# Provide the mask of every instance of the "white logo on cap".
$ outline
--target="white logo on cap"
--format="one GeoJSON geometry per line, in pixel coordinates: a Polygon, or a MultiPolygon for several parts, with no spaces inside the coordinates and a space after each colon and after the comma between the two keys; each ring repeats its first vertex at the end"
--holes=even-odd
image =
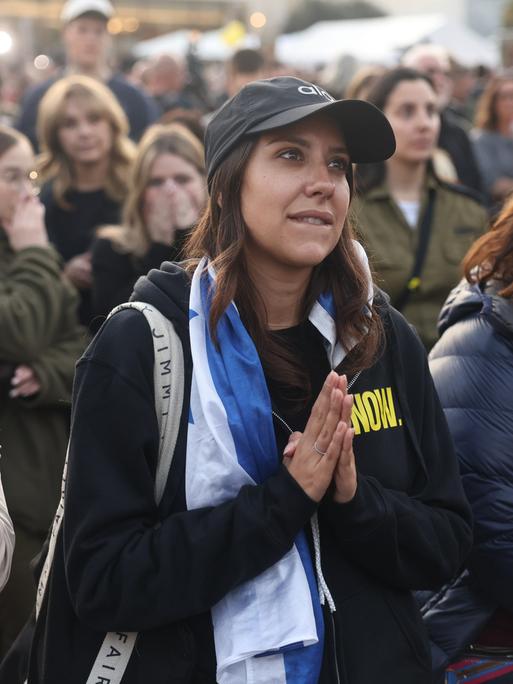
{"type": "Polygon", "coordinates": [[[324,98],[330,101],[334,101],[333,97],[323,89],[322,89],[314,85],[309,86],[298,86],[298,90],[301,94],[310,95],[319,95],[324,98]]]}

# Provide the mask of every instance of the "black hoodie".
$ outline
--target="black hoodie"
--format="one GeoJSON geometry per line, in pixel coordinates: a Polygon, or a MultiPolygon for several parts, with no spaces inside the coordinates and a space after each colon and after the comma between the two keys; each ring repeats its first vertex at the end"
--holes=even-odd
{"type": "MultiPolygon", "coordinates": [[[[138,281],[132,299],[150,302],[172,320],[184,344],[186,385],[180,432],[172,468],[160,506],[154,504],[154,475],[159,442],[153,395],[153,346],[146,320],[136,311],[121,312],[106,323],[77,365],[65,519],[57,544],[53,569],[31,656],[29,684],[84,684],[106,631],[139,631],[139,637],[122,684],[215,683],[215,659],[209,608],[235,586],[258,575],[286,553],[317,507],[282,466],[263,485],[243,487],[236,498],[219,506],[186,512],[184,486],[185,450],[192,360],[188,342],[188,277],[177,266],[166,264],[138,281]]],[[[438,586],[457,572],[471,544],[470,517],[447,428],[432,385],[423,348],[402,317],[382,302],[388,344],[379,361],[355,382],[355,450],[359,475],[357,494],[348,505],[335,504],[328,494],[318,508],[321,536],[323,572],[338,609],[333,620],[327,616],[326,656],[320,682],[354,684],[428,684],[430,680],[429,646],[410,590],[438,586]]]]}

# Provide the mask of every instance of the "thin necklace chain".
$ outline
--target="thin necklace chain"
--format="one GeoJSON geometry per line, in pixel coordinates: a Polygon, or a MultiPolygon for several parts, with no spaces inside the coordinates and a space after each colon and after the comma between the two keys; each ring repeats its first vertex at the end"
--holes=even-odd
{"type": "MultiPolygon", "coordinates": [[[[293,431],[284,419],[280,416],[273,410],[272,409],[272,414],[282,423],[289,432],[292,435],[293,431]]],[[[362,373],[362,369],[356,373],[348,384],[347,386],[347,390],[349,390],[355,383],[361,374],[362,373]]]]}

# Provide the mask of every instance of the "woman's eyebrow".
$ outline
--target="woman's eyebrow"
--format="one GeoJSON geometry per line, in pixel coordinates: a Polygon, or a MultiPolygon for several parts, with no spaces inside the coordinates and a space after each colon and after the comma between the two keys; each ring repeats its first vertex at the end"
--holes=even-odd
{"type": "MultiPolygon", "coordinates": [[[[306,148],[310,148],[313,145],[307,140],[298,136],[292,135],[288,135],[284,136],[279,136],[275,138],[271,138],[266,144],[266,146],[278,143],[295,144],[306,148]]],[[[337,153],[347,153],[347,147],[343,144],[341,144],[336,146],[330,147],[330,151],[337,153]]]]}

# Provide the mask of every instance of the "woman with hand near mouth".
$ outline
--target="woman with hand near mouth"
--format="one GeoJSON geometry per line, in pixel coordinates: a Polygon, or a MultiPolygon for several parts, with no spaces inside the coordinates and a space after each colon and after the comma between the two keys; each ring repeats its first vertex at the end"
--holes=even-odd
{"type": "Polygon", "coordinates": [[[108,88],[93,78],[75,75],[60,79],[48,90],[41,102],[38,117],[38,135],[41,149],[40,172],[43,183],[41,199],[46,209],[46,226],[50,240],[64,259],[64,272],[79,291],[81,298],[79,313],[81,322],[85,325],[92,323],[91,290],[92,282],[91,245],[98,226],[119,223],[121,205],[127,193],[129,171],[135,152],[135,147],[128,137],[128,124],[126,116],[114,96],[108,88]]]}
{"type": "Polygon", "coordinates": [[[189,241],[185,269],[167,262],[137,282],[132,299],[152,305],[171,321],[182,342],[185,365],[184,402],[173,460],[160,504],[155,503],[155,474],[160,436],[155,413],[153,336],[161,344],[158,330],[151,331],[139,310],[122,310],[107,320],[77,367],[64,522],[56,538],[55,557],[31,652],[30,683],[103,681],[114,667],[124,684],[234,684],[376,684],[431,684],[429,646],[411,589],[439,585],[459,568],[471,543],[469,509],[462,492],[447,427],[430,379],[424,349],[405,321],[374,288],[365,253],[354,237],[347,216],[352,194],[352,162],[375,162],[390,157],[396,144],[389,123],[375,107],[360,101],[335,101],[321,88],[296,78],[280,77],[249,83],[214,115],[207,128],[205,151],[209,202],[189,241]],[[115,649],[101,648],[112,637],[115,649]]]}
{"type": "Polygon", "coordinates": [[[114,307],[128,300],[138,276],[144,275],[152,268],[158,268],[163,261],[175,261],[181,258],[185,242],[205,206],[207,196],[203,146],[190,131],[180,124],[151,126],[139,143],[129,181],[129,191],[123,207],[123,226],[108,226],[99,230],[92,248],[93,284],[92,288],[93,314],[99,323],[114,307]]]}
{"type": "MultiPolygon", "coordinates": [[[[68,436],[70,399],[75,364],[86,344],[86,336],[76,317],[78,295],[67,279],[62,277],[60,256],[49,243],[44,222],[44,209],[34,188],[34,154],[27,138],[15,130],[0,125],[0,470],[7,503],[17,536],[10,579],[0,595],[0,658],[4,655],[31,611],[35,594],[34,576],[29,562],[40,552],[57,505],[68,436]]],[[[0,528],[6,522],[0,506],[0,528]]],[[[4,566],[0,541],[0,568],[4,566]]]]}
{"type": "Polygon", "coordinates": [[[433,160],[440,124],[436,94],[429,77],[414,70],[401,67],[388,72],[375,83],[367,99],[384,112],[393,128],[397,144],[395,155],[383,163],[359,167],[357,171],[357,185],[360,195],[355,211],[357,225],[380,283],[391,297],[393,305],[400,310],[414,326],[427,349],[431,349],[437,338],[436,325],[439,311],[449,291],[460,280],[459,264],[471,244],[486,229],[486,212],[468,189],[445,182],[436,176],[433,160]]]}

